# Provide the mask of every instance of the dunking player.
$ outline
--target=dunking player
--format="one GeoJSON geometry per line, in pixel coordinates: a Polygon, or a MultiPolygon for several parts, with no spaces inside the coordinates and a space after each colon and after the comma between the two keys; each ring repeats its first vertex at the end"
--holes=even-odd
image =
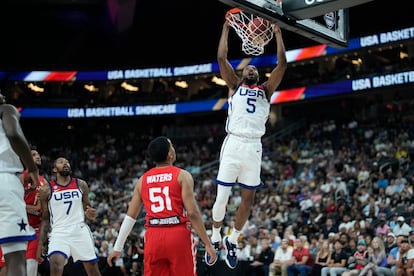
{"type": "Polygon", "coordinates": [[[221,236],[221,228],[232,187],[237,182],[242,189],[242,199],[235,216],[234,226],[230,236],[223,237],[223,245],[227,252],[225,260],[229,268],[236,268],[237,262],[236,249],[240,232],[250,214],[255,195],[256,189],[260,187],[260,181],[262,150],[261,138],[264,134],[270,110],[270,98],[281,82],[287,67],[285,49],[280,28],[275,24],[274,31],[277,49],[277,65],[272,71],[268,80],[259,85],[259,76],[257,68],[252,65],[247,65],[243,70],[241,79],[237,74],[227,59],[228,47],[228,37],[230,26],[226,21],[223,26],[218,48],[217,56],[221,75],[228,87],[228,115],[226,125],[227,135],[221,147],[220,162],[218,173],[216,180],[217,186],[217,195],[212,211],[213,225],[211,239],[216,250],[220,248],[221,236]]]}
{"type": "Polygon", "coordinates": [[[19,121],[20,115],[19,111],[12,105],[6,103],[4,95],[0,93],[0,195],[0,242],[7,267],[7,274],[15,276],[26,275],[26,257],[27,242],[36,238],[34,231],[28,225],[27,216],[24,199],[24,189],[19,179],[18,174],[22,173],[24,167],[28,169],[31,185],[38,185],[38,169],[31,156],[30,148],[22,129],[19,121]]]}
{"type": "Polygon", "coordinates": [[[37,250],[37,259],[41,258],[43,252],[43,248],[48,234],[49,226],[50,230],[48,249],[48,254],[50,269],[50,275],[55,276],[63,274],[64,267],[71,255],[74,262],[82,262],[86,271],[89,276],[95,276],[100,275],[98,264],[99,260],[94,249],[94,241],[89,227],[85,221],[85,217],[92,220],[96,218],[97,214],[96,209],[92,208],[88,197],[89,193],[89,188],[84,180],[77,178],[71,177],[71,167],[69,162],[66,158],[60,157],[54,161],[53,171],[56,176],[56,180],[50,180],[49,185],[45,185],[41,186],[39,194],[41,205],[42,220],[41,224],[39,242],[37,250]]]}
{"type": "Polygon", "coordinates": [[[148,152],[151,159],[155,162],[156,166],[143,174],[137,181],[127,213],[123,221],[114,246],[114,251],[106,258],[109,266],[120,257],[126,240],[135,223],[141,209],[142,203],[146,211],[144,259],[144,275],[196,275],[196,250],[191,230],[193,226],[200,238],[206,245],[206,250],[212,265],[217,260],[217,256],[205,229],[203,221],[193,193],[194,183],[192,175],[187,171],[173,165],[176,159],[175,150],[170,140],[166,137],[161,136],[156,138],[149,143],[148,152]]]}
{"type": "MultiPolygon", "coordinates": [[[[31,187],[30,185],[26,185],[25,181],[28,173],[26,169],[20,177],[21,182],[25,185],[25,192],[24,199],[26,203],[26,212],[27,210],[29,224],[35,231],[37,239],[28,242],[28,246],[26,254],[27,276],[38,276],[38,261],[40,262],[43,260],[37,260],[36,255],[40,230],[41,221],[40,206],[40,202],[38,194],[41,186],[45,185],[47,181],[43,176],[39,175],[39,185],[36,187],[31,187]]],[[[42,160],[40,155],[37,150],[33,149],[31,151],[32,157],[37,166],[39,170],[42,164],[42,160]]]]}

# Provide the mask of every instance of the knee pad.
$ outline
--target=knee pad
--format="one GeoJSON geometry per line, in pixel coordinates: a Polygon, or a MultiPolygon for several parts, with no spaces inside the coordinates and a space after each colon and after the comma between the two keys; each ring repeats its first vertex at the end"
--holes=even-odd
{"type": "Polygon", "coordinates": [[[226,207],[228,202],[232,187],[219,185],[217,187],[217,193],[215,202],[213,206],[212,213],[212,217],[214,221],[219,222],[223,221],[226,211],[226,207]]]}
{"type": "Polygon", "coordinates": [[[37,275],[38,269],[38,264],[37,260],[33,259],[27,259],[26,262],[27,271],[27,275],[37,275]]]}

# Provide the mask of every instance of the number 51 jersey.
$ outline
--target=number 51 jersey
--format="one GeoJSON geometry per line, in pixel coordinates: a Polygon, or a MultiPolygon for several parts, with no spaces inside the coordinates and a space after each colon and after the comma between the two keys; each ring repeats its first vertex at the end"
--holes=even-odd
{"type": "Polygon", "coordinates": [[[175,166],[167,166],[165,167],[155,167],[143,174],[142,178],[141,195],[146,213],[146,227],[169,226],[180,225],[189,222],[182,198],[182,191],[178,181],[178,176],[181,170],[181,169],[175,166]]]}

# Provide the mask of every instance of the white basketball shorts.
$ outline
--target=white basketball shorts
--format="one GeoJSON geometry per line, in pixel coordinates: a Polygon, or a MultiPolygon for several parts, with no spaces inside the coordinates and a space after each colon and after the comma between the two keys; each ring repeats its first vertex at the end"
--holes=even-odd
{"type": "Polygon", "coordinates": [[[242,187],[250,189],[260,188],[261,182],[260,176],[261,172],[262,146],[260,138],[253,139],[240,137],[232,135],[227,135],[222,145],[220,155],[220,161],[218,173],[216,181],[218,185],[230,186],[234,185],[236,182],[242,187]]]}
{"type": "Polygon", "coordinates": [[[93,236],[88,225],[85,223],[80,223],[76,224],[67,226],[63,229],[52,229],[52,230],[49,236],[48,255],[49,256],[55,253],[59,253],[65,256],[67,260],[71,255],[74,262],[80,261],[83,262],[95,262],[99,261],[99,260],[95,252],[95,248],[93,236]]]}
{"type": "Polygon", "coordinates": [[[35,233],[32,227],[29,226],[26,210],[26,205],[24,199],[24,189],[17,175],[12,173],[0,173],[0,244],[19,242],[24,242],[36,239],[35,233]]]}

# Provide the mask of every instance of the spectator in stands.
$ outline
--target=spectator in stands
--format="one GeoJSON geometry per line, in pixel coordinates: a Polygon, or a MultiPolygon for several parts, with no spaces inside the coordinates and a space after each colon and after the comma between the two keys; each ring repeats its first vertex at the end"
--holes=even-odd
{"type": "Polygon", "coordinates": [[[406,237],[402,235],[396,237],[396,242],[397,246],[391,249],[388,255],[387,260],[387,266],[392,270],[395,275],[396,272],[396,265],[399,257],[399,253],[401,246],[401,241],[405,239],[406,239],[406,237]]]}
{"type": "Polygon", "coordinates": [[[355,245],[355,241],[356,240],[351,239],[349,235],[346,233],[340,233],[339,240],[340,241],[342,245],[342,249],[347,255],[347,257],[349,257],[353,254],[355,250],[355,246],[351,248],[351,242],[355,245]]]}
{"type": "Polygon", "coordinates": [[[378,180],[374,183],[374,188],[377,188],[379,191],[379,189],[383,189],[385,191],[389,184],[389,182],[387,178],[386,179],[383,172],[381,172],[380,171],[379,176],[378,180]]]}
{"type": "Polygon", "coordinates": [[[397,190],[396,181],[393,177],[392,179],[391,177],[390,182],[388,186],[385,191],[386,195],[391,198],[392,198],[396,195],[398,196],[397,190]]]}
{"type": "Polygon", "coordinates": [[[395,234],[393,232],[390,232],[386,235],[386,239],[384,243],[384,247],[387,255],[388,257],[388,255],[392,248],[393,248],[398,246],[396,241],[397,241],[395,234]]]}
{"type": "Polygon", "coordinates": [[[303,276],[307,275],[311,270],[313,263],[309,250],[304,246],[304,242],[299,238],[297,238],[294,244],[294,248],[292,254],[292,264],[288,265],[287,269],[288,275],[288,276],[292,276],[296,275],[303,276]]]}
{"type": "MultiPolygon", "coordinates": [[[[296,228],[297,226],[297,222],[300,217],[301,219],[301,214],[300,210],[296,201],[296,199],[292,199],[288,206],[288,219],[287,224],[295,225],[296,228]]],[[[294,186],[296,186],[295,184],[294,186]]]]}
{"type": "Polygon", "coordinates": [[[374,237],[371,243],[368,247],[368,263],[362,270],[358,276],[372,275],[391,276],[394,274],[391,269],[387,267],[387,257],[384,246],[382,238],[378,237],[374,237]]]}
{"type": "Polygon", "coordinates": [[[332,253],[330,249],[330,245],[328,240],[322,240],[319,244],[319,250],[316,255],[315,260],[310,273],[311,276],[320,276],[321,274],[322,269],[328,265],[332,256],[332,253]]]}
{"type": "Polygon", "coordinates": [[[368,183],[364,182],[358,189],[358,193],[355,196],[356,201],[357,201],[363,206],[369,204],[370,195],[368,192],[368,183]]]}
{"type": "Polygon", "coordinates": [[[375,219],[378,217],[379,208],[377,204],[376,203],[375,198],[374,196],[370,196],[368,200],[368,203],[363,207],[362,212],[366,218],[375,219]]]}
{"type": "Polygon", "coordinates": [[[334,248],[331,254],[330,260],[328,262],[326,266],[322,268],[321,272],[321,276],[328,276],[326,275],[335,276],[339,276],[344,272],[347,270],[347,261],[349,257],[343,249],[343,246],[340,240],[336,240],[334,243],[334,248]]]}
{"type": "Polygon", "coordinates": [[[396,275],[399,276],[412,276],[414,271],[414,249],[411,245],[409,240],[405,236],[405,238],[401,240],[401,244],[396,265],[396,275]]]}
{"type": "Polygon", "coordinates": [[[250,261],[254,258],[253,257],[251,254],[251,246],[245,238],[239,239],[237,251],[237,256],[240,261],[250,261]]]}
{"type": "Polygon", "coordinates": [[[328,239],[329,232],[330,233],[336,233],[338,232],[338,228],[335,224],[332,218],[328,217],[327,219],[326,217],[325,223],[321,228],[321,232],[320,239],[328,239]]]}
{"type": "Polygon", "coordinates": [[[289,240],[289,245],[293,246],[295,242],[296,238],[296,236],[292,225],[287,225],[289,226],[286,226],[283,234],[283,238],[289,240]]]}
{"type": "Polygon", "coordinates": [[[393,232],[396,236],[403,235],[408,237],[412,229],[405,221],[405,218],[402,216],[398,216],[397,220],[398,224],[394,227],[393,232]]]}
{"type": "Polygon", "coordinates": [[[275,253],[274,259],[272,263],[269,267],[269,276],[288,276],[287,270],[287,266],[292,264],[293,248],[292,246],[289,246],[289,240],[287,239],[282,239],[280,246],[278,248],[275,253]]]}
{"type": "Polygon", "coordinates": [[[359,185],[361,185],[368,179],[370,175],[369,171],[368,166],[364,164],[360,169],[357,177],[359,185]]]}
{"type": "Polygon", "coordinates": [[[357,249],[354,253],[348,260],[348,270],[343,273],[342,276],[354,276],[358,275],[367,264],[368,263],[368,259],[367,244],[365,240],[361,239],[357,241],[357,249]]]}
{"type": "MultiPolygon", "coordinates": [[[[307,246],[310,252],[312,259],[315,260],[318,250],[319,252],[320,244],[319,235],[317,234],[310,233],[310,234],[306,236],[309,237],[309,243],[307,246]]],[[[329,246],[329,243],[328,244],[329,246]]]]}
{"type": "Polygon", "coordinates": [[[303,179],[308,183],[309,183],[314,180],[314,174],[310,169],[309,165],[305,165],[305,166],[302,171],[299,175],[299,179],[303,179]]]}
{"type": "Polygon", "coordinates": [[[273,262],[274,258],[274,252],[273,252],[268,238],[262,238],[260,241],[261,246],[260,251],[260,253],[258,254],[250,265],[252,268],[252,276],[261,275],[269,275],[269,265],[273,262]]]}
{"type": "Polygon", "coordinates": [[[351,217],[350,214],[347,213],[343,215],[342,222],[341,222],[338,227],[338,230],[342,232],[343,230],[341,229],[345,229],[345,233],[349,233],[349,230],[353,228],[354,227],[354,223],[355,222],[351,221],[351,217]]]}
{"type": "MultiPolygon", "coordinates": [[[[326,199],[327,203],[325,206],[324,211],[325,212],[327,216],[331,216],[335,214],[337,211],[337,203],[333,197],[328,195],[326,199]]],[[[340,230],[339,226],[338,229],[340,230]]]]}
{"type": "Polygon", "coordinates": [[[272,250],[275,252],[278,247],[279,247],[281,242],[281,238],[277,229],[275,228],[273,228],[269,233],[269,237],[272,250]]]}
{"type": "Polygon", "coordinates": [[[124,258],[124,265],[127,272],[130,273],[132,272],[134,264],[135,262],[135,271],[137,266],[140,253],[142,256],[143,254],[143,250],[139,245],[139,239],[138,237],[134,235],[130,235],[127,242],[127,246],[126,255],[124,258]]]}
{"type": "Polygon", "coordinates": [[[380,189],[378,196],[376,198],[376,202],[379,208],[378,215],[386,218],[386,220],[391,216],[391,212],[389,206],[390,201],[389,198],[386,197],[385,192],[383,189],[380,189]]]}
{"type": "MultiPolygon", "coordinates": [[[[252,235],[248,237],[248,244],[250,247],[250,257],[251,255],[254,260],[254,258],[260,251],[260,247],[258,239],[256,235],[252,235]]],[[[222,255],[223,259],[227,256],[222,255]]]]}
{"type": "Polygon", "coordinates": [[[390,228],[388,224],[386,223],[386,219],[385,215],[381,214],[379,217],[379,222],[375,230],[375,235],[385,240],[385,237],[386,239],[388,233],[390,232],[390,228]]]}
{"type": "Polygon", "coordinates": [[[398,213],[394,213],[392,218],[389,223],[390,229],[393,231],[394,228],[399,224],[398,219],[399,215],[398,213]]]}

